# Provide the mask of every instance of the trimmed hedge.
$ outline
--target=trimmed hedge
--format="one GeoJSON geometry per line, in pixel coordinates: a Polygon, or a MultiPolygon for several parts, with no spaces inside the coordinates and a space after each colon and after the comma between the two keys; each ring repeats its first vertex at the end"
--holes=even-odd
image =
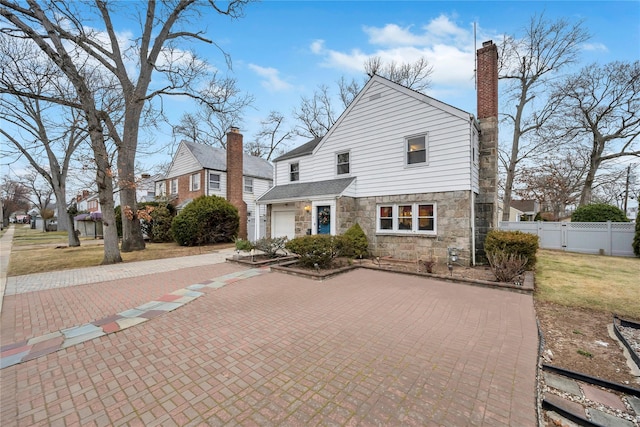
{"type": "Polygon", "coordinates": [[[290,240],[286,244],[286,249],[299,256],[299,263],[304,267],[313,268],[317,265],[318,268],[330,268],[332,260],[337,256],[337,238],[329,235],[307,235],[290,240]]]}
{"type": "Polygon", "coordinates": [[[616,222],[629,222],[629,220],[621,209],[615,206],[600,203],[602,204],[591,204],[578,207],[573,213],[571,217],[571,222],[605,222],[609,221],[616,222]]]}
{"type": "Polygon", "coordinates": [[[534,268],[537,261],[536,254],[539,245],[538,236],[532,234],[519,231],[513,231],[491,230],[487,235],[485,242],[485,253],[494,255],[499,252],[527,257],[526,269],[530,269],[534,268]]]}
{"type": "Polygon", "coordinates": [[[187,205],[172,221],[171,230],[174,239],[180,246],[191,246],[214,243],[227,242],[233,242],[238,233],[239,227],[239,216],[236,208],[224,198],[216,196],[200,196],[187,205]]]}
{"type": "Polygon", "coordinates": [[[338,249],[339,255],[351,258],[363,258],[368,256],[368,241],[366,236],[361,227],[356,223],[351,227],[342,235],[338,239],[338,249]]]}

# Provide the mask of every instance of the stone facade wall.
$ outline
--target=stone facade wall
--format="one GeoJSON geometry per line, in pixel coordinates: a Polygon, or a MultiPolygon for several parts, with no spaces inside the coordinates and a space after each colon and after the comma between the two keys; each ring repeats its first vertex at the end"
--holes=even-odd
{"type": "MultiPolygon", "coordinates": [[[[438,263],[447,263],[448,247],[454,247],[459,250],[460,264],[467,266],[471,263],[471,246],[472,242],[471,229],[471,193],[467,191],[451,192],[427,193],[406,195],[373,197],[353,199],[355,206],[355,215],[350,215],[340,212],[339,219],[344,218],[345,224],[352,218],[359,223],[368,238],[371,252],[374,256],[391,256],[395,258],[411,261],[432,259],[438,263]],[[407,235],[376,235],[376,213],[377,205],[383,203],[416,203],[419,202],[437,203],[437,236],[432,236],[411,234],[407,235]]],[[[338,230],[346,230],[345,226],[340,226],[338,230]]]]}
{"type": "Polygon", "coordinates": [[[497,191],[498,167],[498,51],[496,45],[490,41],[484,43],[482,48],[477,51],[478,118],[480,125],[479,156],[480,160],[479,183],[479,194],[476,200],[476,258],[479,263],[487,263],[484,247],[484,243],[487,233],[493,228],[497,226],[497,208],[498,204],[497,191]]]}

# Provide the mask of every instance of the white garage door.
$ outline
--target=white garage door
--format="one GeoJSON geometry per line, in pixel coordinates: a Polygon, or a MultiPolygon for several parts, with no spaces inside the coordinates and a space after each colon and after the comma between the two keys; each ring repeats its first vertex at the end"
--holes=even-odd
{"type": "Polygon", "coordinates": [[[272,230],[272,237],[280,237],[285,236],[292,240],[295,236],[295,211],[276,211],[272,213],[272,230]]]}

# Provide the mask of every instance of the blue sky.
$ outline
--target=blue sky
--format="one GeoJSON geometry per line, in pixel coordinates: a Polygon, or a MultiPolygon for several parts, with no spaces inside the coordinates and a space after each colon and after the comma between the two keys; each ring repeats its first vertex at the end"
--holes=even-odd
{"type": "MultiPolygon", "coordinates": [[[[412,61],[423,55],[433,66],[432,87],[426,94],[475,114],[475,96],[473,79],[474,57],[474,22],[477,29],[477,46],[490,39],[497,43],[505,34],[520,35],[532,15],[544,13],[548,19],[564,18],[570,21],[583,20],[593,37],[584,47],[582,61],[575,70],[588,63],[640,59],[640,1],[566,1],[562,2],[514,1],[435,2],[431,1],[266,1],[247,6],[245,17],[234,21],[214,15],[201,20],[208,25],[207,35],[231,56],[233,63],[232,75],[237,79],[238,86],[255,97],[255,109],[249,110],[241,129],[246,141],[252,139],[260,121],[273,109],[289,117],[302,96],[311,96],[318,85],[324,84],[334,90],[339,77],[363,79],[362,65],[368,56],[377,56],[398,61],[412,61]]],[[[226,69],[222,56],[214,49],[199,43],[195,48],[222,71],[226,69]]],[[[176,111],[190,107],[188,102],[179,102],[176,111]]],[[[169,134],[155,138],[170,138],[169,134]]]]}
{"type": "MultiPolygon", "coordinates": [[[[387,60],[412,62],[423,55],[433,66],[432,86],[426,94],[474,114],[476,107],[473,77],[474,59],[474,22],[477,29],[477,46],[490,39],[498,43],[504,34],[522,35],[522,29],[534,14],[543,14],[551,20],[562,18],[572,21],[583,20],[593,37],[584,47],[582,61],[575,69],[592,62],[604,63],[616,60],[632,61],[640,59],[640,1],[478,1],[468,2],[446,1],[265,1],[248,5],[243,18],[232,20],[214,13],[203,16],[188,29],[206,28],[205,35],[232,57],[233,68],[228,75],[236,79],[238,87],[255,98],[254,108],[248,110],[244,122],[239,125],[246,141],[252,141],[261,121],[274,109],[289,118],[288,125],[293,126],[292,110],[299,105],[301,96],[311,97],[319,85],[323,84],[334,90],[340,77],[364,79],[363,64],[369,56],[379,56],[387,60]]],[[[193,43],[192,48],[220,70],[221,74],[228,73],[224,59],[217,49],[204,43],[193,43]]],[[[142,170],[152,171],[157,164],[170,162],[172,153],[166,148],[153,155],[139,154],[137,162],[142,170]]],[[[169,111],[172,122],[177,123],[182,113],[196,108],[191,99],[165,99],[165,111],[169,111]]],[[[150,137],[158,147],[168,147],[172,139],[170,126],[165,126],[159,131],[153,131],[150,137]]],[[[116,18],[118,29],[122,34],[135,29],[126,27],[128,20],[116,18]]],[[[131,14],[123,1],[121,11],[131,14]]],[[[298,138],[292,146],[306,141],[298,138]]]]}

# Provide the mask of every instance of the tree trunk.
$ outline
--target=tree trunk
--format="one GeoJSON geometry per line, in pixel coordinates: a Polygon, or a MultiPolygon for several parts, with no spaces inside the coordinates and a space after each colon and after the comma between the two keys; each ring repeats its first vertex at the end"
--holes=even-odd
{"type": "Polygon", "coordinates": [[[125,121],[123,133],[123,148],[119,149],[118,154],[118,160],[120,199],[120,204],[123,212],[122,219],[122,252],[128,252],[140,250],[145,250],[145,244],[137,212],[137,200],[135,176],[135,157],[137,148],[138,136],[138,131],[143,102],[138,102],[137,106],[129,106],[125,114],[125,121]],[[124,213],[126,205],[130,208],[133,215],[131,220],[124,213]]]}
{"type": "Polygon", "coordinates": [[[590,157],[589,169],[587,173],[581,194],[579,204],[581,206],[591,203],[592,193],[592,187],[595,180],[595,177],[601,163],[601,158],[604,147],[604,142],[599,142],[595,136],[594,138],[593,145],[590,157]]]}
{"type": "Polygon", "coordinates": [[[68,247],[77,247],[81,246],[80,241],[75,229],[72,215],[65,211],[64,215],[58,215],[58,223],[63,216],[67,220],[70,225],[67,229],[68,237],[68,247]]]}

